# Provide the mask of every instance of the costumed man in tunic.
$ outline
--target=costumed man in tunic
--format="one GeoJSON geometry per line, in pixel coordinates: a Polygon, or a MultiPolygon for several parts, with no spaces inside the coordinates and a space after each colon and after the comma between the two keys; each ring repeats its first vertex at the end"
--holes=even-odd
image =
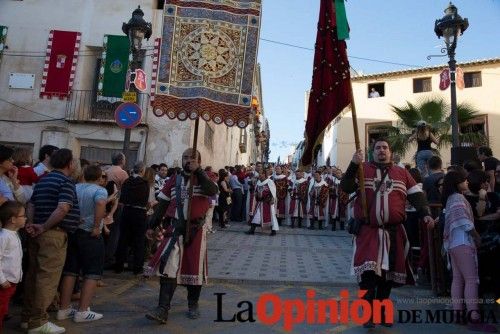
{"type": "Polygon", "coordinates": [[[292,223],[291,227],[294,228],[296,222],[299,228],[302,228],[303,219],[307,217],[307,211],[308,189],[308,180],[304,176],[304,172],[300,169],[296,171],[296,178],[291,189],[291,200],[289,213],[292,218],[292,223]]]}
{"type": "Polygon", "coordinates": [[[255,191],[256,183],[258,182],[259,174],[263,169],[262,163],[258,162],[255,165],[255,170],[249,172],[248,175],[249,195],[246,210],[247,208],[247,221],[251,220],[250,219],[252,209],[255,205],[254,206],[255,196],[255,191]]]}
{"type": "Polygon", "coordinates": [[[254,235],[256,227],[260,226],[263,230],[270,229],[272,230],[270,235],[274,236],[279,229],[279,226],[277,221],[275,205],[276,201],[276,188],[273,181],[268,176],[268,171],[262,170],[259,175],[259,179],[256,184],[254,196],[255,196],[254,202],[254,206],[251,211],[250,230],[244,233],[254,235]]]}
{"type": "Polygon", "coordinates": [[[311,219],[309,229],[314,230],[316,220],[318,223],[318,227],[321,231],[323,228],[323,224],[325,220],[326,216],[326,210],[329,193],[328,185],[322,178],[321,172],[322,171],[318,170],[313,173],[313,180],[311,183],[309,190],[309,218],[311,219]]]}
{"type": "Polygon", "coordinates": [[[284,174],[281,166],[275,166],[275,175],[273,178],[276,188],[277,205],[276,206],[278,225],[281,226],[283,221],[286,217],[286,201],[288,193],[288,189],[289,185],[287,176],[284,174]]]}
{"type": "Polygon", "coordinates": [[[158,197],[159,203],[156,208],[148,233],[150,237],[154,228],[159,225],[164,215],[172,219],[172,225],[167,229],[165,237],[158,250],[145,268],[145,275],[149,276],[155,274],[160,276],[160,289],[158,306],[152,311],[146,314],[146,318],[163,323],[167,322],[170,305],[177,284],[186,285],[188,294],[188,318],[195,319],[200,316],[198,305],[202,284],[207,283],[207,229],[204,225],[206,215],[210,205],[209,198],[218,192],[217,186],[200,167],[201,159],[200,153],[197,151],[197,158],[193,158],[193,149],[187,149],[182,156],[183,171],[170,178],[164,186],[158,197]],[[188,189],[191,181],[191,174],[194,174],[192,199],[188,199],[189,194],[188,189]],[[190,222],[189,241],[186,240],[187,218],[190,222]],[[188,205],[191,200],[191,214],[188,218],[188,205]]]}
{"type": "MultiPolygon", "coordinates": [[[[336,226],[340,216],[339,213],[339,198],[338,194],[341,175],[340,171],[335,167],[331,167],[329,178],[329,199],[330,203],[329,208],[329,212],[332,223],[332,231],[336,231],[336,226]]],[[[342,220],[341,225],[341,229],[344,229],[344,223],[342,220]]]]}
{"type": "MultiPolygon", "coordinates": [[[[408,284],[415,284],[408,259],[409,243],[403,224],[405,217],[405,205],[407,200],[415,207],[421,218],[433,227],[434,222],[430,215],[430,211],[423,191],[416,183],[407,170],[391,163],[391,150],[387,140],[380,138],[375,141],[373,151],[373,162],[364,162],[362,149],[356,152],[339,186],[348,193],[358,191],[358,195],[354,201],[354,218],[364,221],[354,242],[353,271],[357,278],[361,290],[368,290],[363,298],[371,302],[375,299],[380,301],[389,298],[392,287],[408,284]],[[358,167],[363,163],[365,187],[367,202],[368,222],[364,218],[357,177],[358,167]]],[[[392,326],[386,320],[382,312],[382,326],[392,326]]],[[[370,321],[363,326],[370,329],[375,325],[370,321]]]]}

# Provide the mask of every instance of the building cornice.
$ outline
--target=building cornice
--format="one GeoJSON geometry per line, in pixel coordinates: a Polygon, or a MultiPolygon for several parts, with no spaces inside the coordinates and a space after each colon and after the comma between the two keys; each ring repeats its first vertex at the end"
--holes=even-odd
{"type": "MultiPolygon", "coordinates": [[[[448,67],[447,63],[442,65],[439,65],[430,67],[426,67],[410,69],[406,69],[398,71],[383,72],[363,75],[354,76],[350,79],[354,82],[370,80],[375,79],[392,77],[396,77],[415,74],[420,74],[432,72],[436,72],[448,67]]],[[[477,60],[456,64],[463,68],[479,66],[484,65],[496,64],[500,63],[500,58],[489,58],[491,59],[477,60]]]]}

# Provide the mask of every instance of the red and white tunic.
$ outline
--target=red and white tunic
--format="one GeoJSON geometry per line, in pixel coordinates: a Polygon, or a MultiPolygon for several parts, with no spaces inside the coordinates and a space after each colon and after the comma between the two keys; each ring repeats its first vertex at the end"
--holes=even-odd
{"type": "MultiPolygon", "coordinates": [[[[189,244],[185,245],[182,234],[179,238],[170,254],[164,269],[162,273],[156,273],[172,277],[177,277],[177,284],[190,285],[201,285],[207,282],[207,244],[206,231],[207,225],[203,225],[202,227],[197,229],[196,233],[192,237],[189,244]]],[[[194,180],[192,203],[191,208],[191,220],[204,219],[210,205],[209,197],[202,193],[196,176],[194,180]]],[[[159,196],[163,199],[170,201],[166,214],[166,216],[177,219],[178,217],[177,213],[176,184],[177,176],[173,176],[167,181],[159,196]]],[[[184,217],[187,217],[188,201],[188,191],[190,180],[182,177],[181,188],[181,195],[184,217]]],[[[162,245],[167,245],[170,237],[166,237],[162,245]]]]}
{"type": "Polygon", "coordinates": [[[296,218],[307,218],[307,210],[308,188],[308,180],[305,178],[301,178],[294,182],[292,187],[290,207],[289,213],[291,217],[296,218]]]}
{"type": "Polygon", "coordinates": [[[328,175],[328,176],[325,181],[326,181],[329,187],[329,214],[331,218],[335,220],[335,219],[339,218],[339,205],[338,190],[340,182],[336,177],[332,175],[328,175]]]}
{"type": "Polygon", "coordinates": [[[265,229],[279,230],[278,222],[277,222],[275,205],[276,201],[276,189],[274,183],[271,179],[267,179],[263,181],[259,180],[256,184],[254,196],[254,205],[251,210],[251,214],[252,218],[250,222],[252,224],[258,225],[265,229]]]}
{"type": "Polygon", "coordinates": [[[285,218],[286,214],[286,202],[288,194],[288,189],[289,185],[288,178],[283,174],[281,175],[275,175],[273,178],[276,188],[276,194],[277,200],[276,204],[277,218],[285,218]]]}
{"type": "Polygon", "coordinates": [[[325,220],[326,216],[326,210],[328,198],[329,189],[327,183],[323,180],[317,182],[313,179],[309,188],[309,218],[314,219],[321,220],[325,220]]]}
{"type": "MultiPolygon", "coordinates": [[[[368,207],[371,208],[369,225],[362,225],[359,235],[355,239],[355,244],[353,260],[353,271],[359,281],[363,272],[368,271],[375,271],[376,275],[382,276],[382,270],[386,271],[386,279],[398,284],[414,284],[413,276],[408,262],[409,242],[403,224],[405,217],[405,205],[407,195],[422,191],[406,169],[395,165],[389,166],[389,172],[382,181],[382,170],[372,163],[364,163],[365,185],[368,207]],[[377,194],[374,193],[379,182],[383,182],[377,194]]],[[[363,218],[360,196],[354,201],[354,218],[363,218]]]]}

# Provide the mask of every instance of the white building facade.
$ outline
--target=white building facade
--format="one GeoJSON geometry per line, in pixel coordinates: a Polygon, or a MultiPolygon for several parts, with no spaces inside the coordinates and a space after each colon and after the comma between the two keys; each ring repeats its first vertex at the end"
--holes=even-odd
{"type": "MultiPolygon", "coordinates": [[[[0,26],[8,27],[0,53],[0,143],[27,146],[33,149],[35,157],[40,146],[48,144],[72,149],[76,156],[100,163],[109,163],[111,155],[123,149],[124,130],[117,126],[114,120],[114,109],[121,100],[116,98],[115,104],[97,103],[96,92],[104,35],[124,35],[121,30],[122,24],[130,19],[132,11],[139,5],[143,11],[145,20],[152,23],[153,36],[142,44],[147,53],[142,67],[151,80],[153,58],[152,51],[155,38],[161,38],[163,10],[163,0],[139,0],[132,2],[116,2],[96,0],[50,0],[40,1],[28,0],[24,1],[0,1],[0,26]],[[48,37],[51,30],[75,31],[81,33],[79,53],[71,94],[68,99],[40,98],[48,37]]],[[[170,166],[180,166],[181,153],[193,143],[194,121],[171,120],[166,117],[157,118],[152,112],[149,93],[140,94],[139,101],[143,114],[140,124],[131,131],[130,161],[142,160],[149,164],[165,162],[170,166]]],[[[253,116],[251,124],[245,129],[200,121],[198,147],[202,155],[204,164],[219,168],[225,165],[246,164],[260,159],[265,145],[260,145],[260,128],[256,123],[257,118],[253,116]]],[[[260,67],[256,66],[254,94],[258,104],[261,122],[265,123],[262,101],[262,86],[260,82],[260,67]]]]}
{"type": "MultiPolygon", "coordinates": [[[[432,67],[364,75],[352,78],[352,82],[357,114],[361,146],[367,152],[370,138],[378,136],[377,128],[381,125],[396,125],[397,117],[391,110],[391,106],[405,106],[407,101],[414,103],[431,98],[443,98],[449,105],[450,101],[450,92],[449,88],[443,91],[439,89],[440,75],[445,66],[432,67]],[[379,91],[380,97],[370,98],[369,93],[372,87],[379,91]]],[[[498,91],[500,83],[500,58],[485,60],[480,60],[457,64],[464,71],[465,89],[457,89],[457,102],[469,104],[479,111],[479,115],[470,125],[488,137],[494,156],[499,157],[500,153],[500,98],[498,91]]],[[[317,158],[317,165],[325,165],[328,161],[344,170],[348,165],[355,150],[355,146],[352,119],[352,114],[349,112],[338,117],[326,128],[321,153],[317,158]]],[[[450,165],[450,146],[439,150],[445,166],[450,165]]],[[[401,161],[415,165],[413,159],[416,149],[416,144],[401,161]]]]}

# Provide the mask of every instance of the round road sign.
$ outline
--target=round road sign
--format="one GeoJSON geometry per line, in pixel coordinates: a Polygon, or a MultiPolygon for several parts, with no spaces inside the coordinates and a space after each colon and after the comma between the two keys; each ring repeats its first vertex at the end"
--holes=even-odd
{"type": "Polygon", "coordinates": [[[130,129],[136,127],[140,122],[142,117],[142,113],[141,109],[138,105],[134,103],[126,102],[119,105],[115,111],[115,120],[121,128],[130,129]]]}

